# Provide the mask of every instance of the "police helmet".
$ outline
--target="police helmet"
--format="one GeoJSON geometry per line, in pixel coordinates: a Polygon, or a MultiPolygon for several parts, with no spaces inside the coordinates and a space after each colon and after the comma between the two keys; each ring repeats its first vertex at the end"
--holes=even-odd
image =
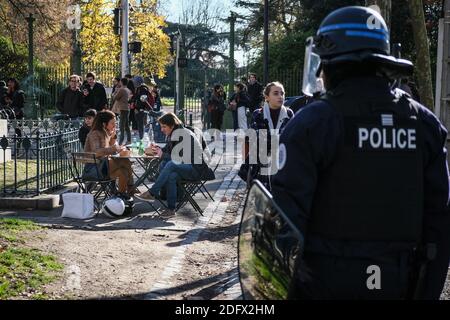
{"type": "Polygon", "coordinates": [[[120,217],[124,214],[125,210],[125,205],[124,200],[118,197],[112,197],[105,200],[102,207],[102,213],[108,217],[111,218],[116,218],[120,217]]]}
{"type": "Polygon", "coordinates": [[[324,19],[321,24],[314,39],[314,45],[312,51],[320,57],[322,64],[331,64],[343,62],[361,62],[372,61],[389,70],[392,76],[408,76],[412,74],[413,69],[413,65],[410,61],[393,57],[390,53],[390,38],[387,26],[382,16],[376,10],[366,7],[354,6],[350,6],[335,10],[324,19]]]}

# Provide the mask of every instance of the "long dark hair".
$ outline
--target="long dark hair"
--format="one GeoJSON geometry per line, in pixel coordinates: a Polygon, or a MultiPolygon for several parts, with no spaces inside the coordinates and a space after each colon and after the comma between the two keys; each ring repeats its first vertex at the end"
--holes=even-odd
{"type": "Polygon", "coordinates": [[[182,125],[183,125],[183,123],[174,113],[170,112],[168,112],[159,118],[158,121],[161,124],[166,125],[172,128],[178,127],[182,125]]]}
{"type": "Polygon", "coordinates": [[[244,92],[248,89],[247,88],[243,83],[236,83],[235,85],[239,90],[239,92],[244,92]]]}
{"type": "Polygon", "coordinates": [[[96,130],[105,133],[105,130],[103,124],[107,124],[113,119],[115,119],[115,115],[112,111],[108,110],[98,112],[94,119],[93,125],[92,126],[92,130],[96,130]]]}

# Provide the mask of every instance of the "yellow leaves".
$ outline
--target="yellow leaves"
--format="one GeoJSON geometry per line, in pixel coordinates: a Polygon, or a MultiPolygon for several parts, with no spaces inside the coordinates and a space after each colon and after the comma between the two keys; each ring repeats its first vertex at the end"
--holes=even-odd
{"type": "Polygon", "coordinates": [[[155,74],[162,78],[165,74],[165,67],[170,63],[171,59],[169,48],[170,46],[170,38],[163,32],[162,28],[166,26],[166,24],[163,17],[156,14],[156,0],[143,0],[140,10],[137,10],[131,14],[131,22],[133,25],[137,40],[142,42],[142,51],[140,54],[136,54],[133,59],[136,63],[136,65],[141,67],[140,73],[145,76],[155,74]]]}
{"type": "Polygon", "coordinates": [[[83,62],[102,63],[118,62],[116,58],[120,51],[120,42],[118,36],[115,35],[113,31],[113,20],[112,11],[113,7],[111,2],[103,0],[90,0],[90,1],[81,5],[81,9],[82,15],[81,19],[82,23],[82,28],[80,34],[81,45],[83,53],[83,62]]]}
{"type": "MultiPolygon", "coordinates": [[[[130,15],[130,41],[136,40],[142,42],[142,52],[133,56],[132,63],[133,68],[132,73],[137,73],[146,76],[155,74],[161,77],[164,76],[166,66],[171,62],[169,38],[162,30],[166,25],[163,17],[156,14],[156,10],[157,0],[143,0],[138,2],[133,0],[130,2],[135,9],[130,15]]],[[[81,5],[82,15],[82,28],[80,36],[83,53],[83,61],[88,62],[98,63],[117,62],[121,51],[121,40],[113,31],[113,16],[112,12],[114,5],[113,1],[103,0],[91,0],[81,5]]]]}

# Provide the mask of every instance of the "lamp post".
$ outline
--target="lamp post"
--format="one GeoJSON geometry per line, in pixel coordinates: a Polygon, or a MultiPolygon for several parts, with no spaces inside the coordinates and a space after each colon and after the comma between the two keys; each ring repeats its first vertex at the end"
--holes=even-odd
{"type": "Polygon", "coordinates": [[[269,38],[269,0],[264,0],[264,46],[263,67],[263,85],[267,84],[269,80],[269,48],[268,44],[269,38]]]}
{"type": "Polygon", "coordinates": [[[72,29],[72,50],[71,63],[70,61],[71,67],[71,73],[74,74],[81,75],[81,59],[82,53],[79,38],[78,30],[74,29],[73,31],[72,29]]]}
{"type": "Polygon", "coordinates": [[[28,83],[27,106],[27,115],[34,119],[38,119],[38,109],[40,114],[42,120],[43,117],[42,110],[41,111],[39,105],[36,100],[34,82],[34,41],[33,43],[34,23],[35,19],[31,13],[30,13],[26,20],[28,23],[28,83]]]}
{"type": "Polygon", "coordinates": [[[121,63],[121,69],[122,77],[123,77],[130,72],[129,67],[128,43],[129,41],[129,1],[127,0],[122,0],[122,40],[121,63]]]}

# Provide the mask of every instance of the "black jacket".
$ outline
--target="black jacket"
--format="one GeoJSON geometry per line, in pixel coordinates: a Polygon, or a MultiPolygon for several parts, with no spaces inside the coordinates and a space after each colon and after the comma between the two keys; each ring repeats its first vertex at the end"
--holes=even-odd
{"type": "Polygon", "coordinates": [[[237,103],[237,108],[242,107],[249,107],[250,99],[246,91],[242,91],[238,93],[234,93],[231,97],[229,101],[236,101],[237,103]]]}
{"type": "Polygon", "coordinates": [[[261,103],[264,99],[263,92],[264,88],[263,87],[259,82],[255,82],[254,84],[248,84],[247,86],[247,90],[249,98],[249,106],[252,112],[258,108],[259,108],[261,103]]]}
{"type": "Polygon", "coordinates": [[[220,111],[222,114],[225,110],[226,108],[225,106],[226,96],[225,92],[223,95],[219,96],[213,93],[210,98],[209,101],[209,105],[213,106],[214,110],[220,111]]]}
{"type": "Polygon", "coordinates": [[[85,143],[88,135],[91,129],[90,127],[87,127],[84,123],[83,126],[80,127],[78,135],[80,142],[82,146],[82,149],[84,149],[85,143]]]}
{"type": "Polygon", "coordinates": [[[100,111],[104,108],[107,107],[108,102],[107,99],[106,91],[102,83],[96,82],[92,89],[91,88],[88,84],[83,87],[82,89],[87,89],[89,93],[85,98],[84,96],[84,105],[86,110],[91,108],[100,111]]]}
{"type": "Polygon", "coordinates": [[[7,92],[8,88],[6,87],[0,87],[0,106],[4,106],[6,105],[6,101],[5,99],[7,95],[7,92]]]}
{"type": "Polygon", "coordinates": [[[57,101],[57,109],[63,114],[68,114],[70,118],[81,117],[84,113],[83,101],[84,97],[82,92],[78,89],[72,91],[69,86],[61,91],[61,93],[57,101]]]}
{"type": "MultiPolygon", "coordinates": [[[[318,100],[303,108],[287,125],[280,138],[280,159],[281,167],[272,182],[273,198],[305,235],[306,249],[311,252],[322,252],[323,257],[329,256],[336,261],[336,254],[368,255],[372,252],[382,252],[390,245],[385,243],[350,243],[310,236],[308,230],[316,188],[320,186],[327,169],[334,161],[338,147],[346,137],[343,130],[344,126],[342,117],[328,101],[318,100]]],[[[425,278],[425,289],[421,298],[428,299],[438,299],[444,285],[449,264],[450,252],[449,180],[446,157],[447,152],[445,147],[447,131],[435,116],[425,107],[417,105],[417,118],[423,130],[423,174],[424,200],[422,242],[437,244],[437,258],[430,263],[425,278]]],[[[393,94],[386,79],[368,78],[349,79],[336,88],[349,95],[350,100],[359,103],[368,103],[373,105],[376,100],[393,101],[393,94]]],[[[338,281],[339,276],[335,276],[333,281],[338,281]]],[[[337,273],[336,269],[327,267],[337,273]]],[[[378,197],[375,192],[372,197],[378,197]]]]}
{"type": "Polygon", "coordinates": [[[20,90],[17,90],[7,95],[9,99],[13,100],[12,101],[10,105],[10,107],[14,110],[16,119],[22,119],[24,115],[23,111],[25,100],[25,95],[24,91],[20,90]]]}

